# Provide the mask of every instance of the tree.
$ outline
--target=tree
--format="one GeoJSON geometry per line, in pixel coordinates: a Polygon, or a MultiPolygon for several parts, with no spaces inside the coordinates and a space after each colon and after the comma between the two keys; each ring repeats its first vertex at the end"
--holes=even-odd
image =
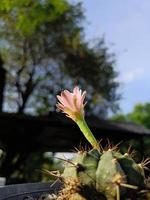
{"type": "Polygon", "coordinates": [[[115,110],[118,106],[118,100],[120,97],[116,91],[119,84],[115,80],[117,74],[114,68],[115,64],[113,55],[111,55],[106,47],[103,39],[100,39],[96,44],[91,47],[88,43],[84,41],[82,23],[84,16],[81,4],[72,5],[65,0],[60,1],[58,0],[39,0],[35,1],[31,0],[12,0],[2,0],[0,6],[0,33],[1,51],[6,64],[5,66],[8,72],[6,92],[7,106],[11,111],[17,111],[19,113],[29,112],[33,114],[46,112],[50,109],[54,108],[55,100],[55,95],[59,92],[62,87],[72,88],[76,84],[82,85],[84,89],[88,90],[89,94],[88,98],[91,102],[89,110],[93,109],[93,105],[97,105],[95,111],[96,114],[105,116],[108,110],[115,110]]]}
{"type": "MultiPolygon", "coordinates": [[[[4,66],[7,71],[7,78],[5,90],[5,108],[11,112],[24,113],[29,112],[32,114],[42,114],[46,113],[50,110],[54,109],[55,101],[55,97],[63,88],[72,89],[75,84],[79,84],[83,89],[88,90],[89,107],[87,107],[88,113],[93,113],[99,116],[106,116],[108,111],[117,108],[119,96],[117,92],[118,83],[116,81],[115,61],[113,53],[112,55],[106,46],[103,38],[91,43],[85,41],[82,22],[85,19],[81,4],[71,4],[66,0],[12,0],[1,0],[0,7],[0,52],[4,61],[4,66]]],[[[25,163],[29,158],[31,153],[29,148],[26,152],[14,152],[12,148],[7,146],[6,149],[6,157],[0,170],[2,174],[7,177],[8,181],[15,176],[21,177],[22,180],[26,178],[23,171],[25,163]]],[[[45,159],[41,151],[37,156],[34,154],[35,164],[39,163],[39,168],[44,164],[40,161],[45,159]]]]}
{"type": "Polygon", "coordinates": [[[142,125],[148,128],[150,128],[150,103],[146,103],[144,104],[136,104],[133,109],[133,111],[125,115],[126,114],[121,113],[113,116],[112,119],[118,121],[129,121],[134,122],[138,124],[142,125]]]}
{"type": "Polygon", "coordinates": [[[4,64],[2,59],[0,56],[0,112],[2,112],[3,105],[4,93],[6,78],[6,71],[3,67],[3,63],[4,64]]]}
{"type": "Polygon", "coordinates": [[[122,113],[118,113],[120,114],[113,115],[111,118],[111,120],[118,121],[119,122],[128,121],[127,117],[128,116],[122,113]]]}
{"type": "Polygon", "coordinates": [[[148,128],[150,128],[150,103],[147,103],[143,104],[139,104],[135,105],[135,106],[132,112],[127,115],[127,118],[131,121],[133,121],[139,124],[143,125],[148,128]]]}

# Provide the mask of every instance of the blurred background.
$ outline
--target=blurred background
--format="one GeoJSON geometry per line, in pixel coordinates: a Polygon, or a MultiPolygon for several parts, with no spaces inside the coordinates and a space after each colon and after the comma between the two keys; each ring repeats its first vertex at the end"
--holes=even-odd
{"type": "MultiPolygon", "coordinates": [[[[42,171],[43,169],[54,170],[58,169],[61,171],[63,167],[59,159],[56,158],[60,152],[71,152],[75,146],[79,146],[82,140],[84,146],[86,141],[74,124],[56,111],[56,95],[64,89],[72,90],[75,85],[79,85],[82,89],[87,91],[87,95],[86,116],[90,126],[98,139],[103,139],[103,145],[109,145],[110,141],[115,144],[121,142],[121,151],[126,152],[131,145],[136,151],[135,156],[138,162],[146,157],[150,155],[150,99],[149,95],[150,87],[150,73],[149,64],[150,41],[149,16],[150,2],[147,0],[142,1],[138,0],[115,1],[111,0],[85,0],[81,1],[75,0],[1,0],[0,7],[0,150],[0,176],[6,178],[6,184],[29,182],[46,181],[52,179],[42,171]]],[[[65,153],[65,156],[71,156],[65,153]]]]}

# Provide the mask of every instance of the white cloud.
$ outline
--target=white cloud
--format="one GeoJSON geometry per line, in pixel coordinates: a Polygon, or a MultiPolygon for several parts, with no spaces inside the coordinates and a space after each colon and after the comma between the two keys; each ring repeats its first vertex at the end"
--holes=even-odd
{"type": "Polygon", "coordinates": [[[144,69],[142,68],[134,68],[136,69],[132,69],[128,71],[124,72],[121,73],[119,77],[118,76],[119,81],[126,83],[129,83],[137,80],[143,77],[144,69]]]}

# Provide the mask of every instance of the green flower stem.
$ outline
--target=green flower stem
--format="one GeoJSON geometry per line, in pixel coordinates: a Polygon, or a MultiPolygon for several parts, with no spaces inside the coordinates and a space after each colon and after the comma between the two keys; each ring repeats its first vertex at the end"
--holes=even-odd
{"type": "Polygon", "coordinates": [[[83,133],[85,137],[88,141],[93,147],[93,148],[98,149],[99,149],[99,145],[97,141],[89,128],[84,118],[80,119],[79,118],[76,122],[80,129],[83,133]]]}

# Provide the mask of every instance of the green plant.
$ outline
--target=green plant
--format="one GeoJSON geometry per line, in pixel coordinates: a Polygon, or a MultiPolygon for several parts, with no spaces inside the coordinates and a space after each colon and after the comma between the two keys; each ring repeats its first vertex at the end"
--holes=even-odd
{"type": "Polygon", "coordinates": [[[70,161],[66,161],[66,165],[63,173],[61,176],[65,186],[63,190],[60,193],[58,200],[80,200],[78,199],[85,200],[100,200],[105,199],[109,200],[132,199],[141,199],[146,197],[140,196],[141,191],[146,189],[147,181],[145,175],[144,170],[146,166],[150,161],[150,159],[147,159],[141,163],[137,164],[132,157],[130,150],[126,153],[122,154],[118,151],[118,147],[116,146],[109,145],[107,149],[103,149],[94,137],[87,125],[84,118],[84,105],[85,92],[83,92],[76,86],[72,93],[66,90],[62,92],[60,96],[58,96],[59,102],[56,106],[65,113],[69,117],[75,121],[87,139],[93,147],[93,150],[87,151],[82,149],[78,151],[75,157],[70,161]]]}

